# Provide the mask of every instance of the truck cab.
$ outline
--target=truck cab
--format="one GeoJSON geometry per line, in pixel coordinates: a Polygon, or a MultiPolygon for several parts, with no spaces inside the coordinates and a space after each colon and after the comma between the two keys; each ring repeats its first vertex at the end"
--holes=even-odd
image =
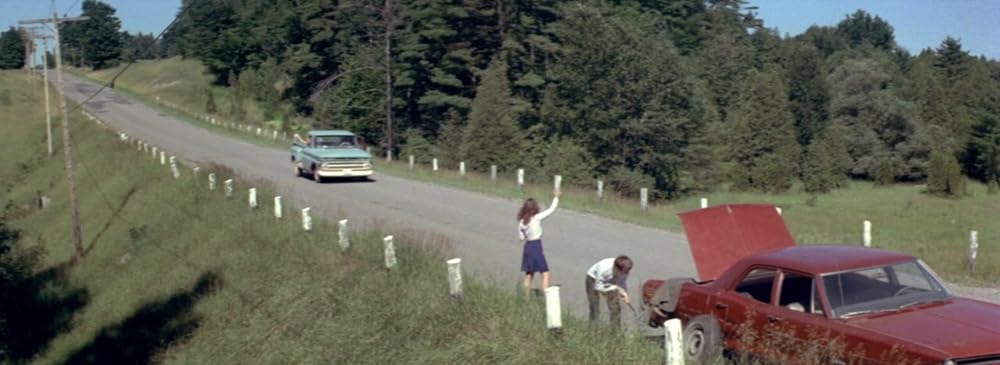
{"type": "Polygon", "coordinates": [[[360,138],[351,132],[343,130],[314,130],[307,133],[305,139],[297,134],[293,136],[293,143],[291,147],[291,158],[296,176],[307,175],[320,184],[327,178],[355,178],[365,180],[374,173],[372,164],[371,155],[362,149],[360,138]]]}

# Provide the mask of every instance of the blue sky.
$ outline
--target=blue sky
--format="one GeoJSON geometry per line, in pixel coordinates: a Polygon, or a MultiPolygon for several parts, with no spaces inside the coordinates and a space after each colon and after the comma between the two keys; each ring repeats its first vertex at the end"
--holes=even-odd
{"type": "MultiPolygon", "coordinates": [[[[985,55],[989,58],[1000,60],[1000,0],[749,0],[750,5],[759,6],[758,15],[764,20],[767,27],[777,27],[782,35],[798,35],[811,25],[834,25],[856,10],[861,9],[881,17],[894,27],[897,43],[914,54],[925,48],[936,48],[947,35],[960,39],[964,49],[975,55],[985,55]]],[[[106,0],[116,9],[124,30],[131,32],[158,33],[170,22],[180,6],[180,0],[106,0]]],[[[0,0],[0,25],[5,30],[21,19],[45,17],[51,15],[50,0],[0,0]]],[[[55,5],[59,14],[80,15],[80,0],[56,0],[55,5]]]]}

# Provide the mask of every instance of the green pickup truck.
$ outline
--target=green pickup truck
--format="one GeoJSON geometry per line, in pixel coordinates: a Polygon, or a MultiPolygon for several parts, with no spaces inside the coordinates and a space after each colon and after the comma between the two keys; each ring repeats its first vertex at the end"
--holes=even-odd
{"type": "Polygon", "coordinates": [[[326,178],[355,178],[366,180],[373,174],[371,155],[361,148],[358,137],[350,132],[342,130],[315,130],[309,132],[304,140],[297,134],[293,136],[293,143],[291,147],[291,159],[297,177],[305,174],[311,176],[316,182],[321,183],[326,178]]]}

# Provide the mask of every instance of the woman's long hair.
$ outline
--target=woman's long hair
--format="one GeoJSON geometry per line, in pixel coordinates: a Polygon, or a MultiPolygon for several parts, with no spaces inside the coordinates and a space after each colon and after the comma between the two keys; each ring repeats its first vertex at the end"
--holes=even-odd
{"type": "Polygon", "coordinates": [[[524,224],[528,224],[531,218],[540,211],[538,204],[534,198],[528,198],[523,204],[519,211],[517,215],[518,220],[524,224]]]}

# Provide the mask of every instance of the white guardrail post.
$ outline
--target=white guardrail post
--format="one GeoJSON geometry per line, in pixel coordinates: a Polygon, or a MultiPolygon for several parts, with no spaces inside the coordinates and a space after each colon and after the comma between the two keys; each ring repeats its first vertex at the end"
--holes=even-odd
{"type": "Polygon", "coordinates": [[[438,160],[437,158],[433,158],[432,161],[432,171],[434,171],[434,172],[438,171],[438,160]]]}
{"type": "Polygon", "coordinates": [[[283,214],[281,196],[275,196],[274,199],[274,215],[276,219],[281,219],[283,214]]]}
{"type": "Polygon", "coordinates": [[[872,235],[871,236],[872,223],[868,220],[864,220],[863,225],[863,243],[864,247],[871,247],[872,235]]]}
{"type": "Polygon", "coordinates": [[[208,183],[209,189],[210,191],[214,191],[216,187],[216,178],[215,173],[210,173],[208,176],[208,183]]]}
{"type": "Polygon", "coordinates": [[[497,166],[495,165],[491,165],[490,168],[490,181],[494,183],[496,182],[497,178],[497,166]]]}
{"type": "Polygon", "coordinates": [[[250,209],[254,209],[258,208],[257,193],[257,189],[255,188],[251,188],[249,189],[248,190],[248,202],[250,209]]]}
{"type": "Polygon", "coordinates": [[[344,219],[339,221],[338,222],[338,242],[343,252],[350,248],[350,243],[347,224],[348,224],[348,219],[344,219]]]}
{"type": "Polygon", "coordinates": [[[682,328],[680,319],[675,318],[668,320],[664,323],[665,337],[665,365],[684,365],[685,360],[684,356],[683,347],[682,328]]]}
{"type": "Polygon", "coordinates": [[[970,242],[968,256],[968,270],[971,274],[974,271],[976,262],[977,252],[979,246],[977,238],[978,234],[977,230],[971,230],[969,238],[970,242]]]}
{"type": "Polygon", "coordinates": [[[703,197],[700,200],[700,208],[705,209],[703,208],[707,208],[708,204],[708,199],[703,197]]]}
{"type": "Polygon", "coordinates": [[[466,175],[466,166],[464,161],[460,161],[459,168],[459,174],[462,178],[463,177],[466,175]]]}
{"type": "Polygon", "coordinates": [[[233,181],[232,179],[228,179],[224,181],[224,188],[225,196],[227,197],[231,197],[233,193],[233,181]]]}
{"type": "Polygon", "coordinates": [[[410,170],[412,170],[414,169],[415,161],[414,154],[413,156],[412,154],[408,156],[408,166],[410,170]]]}
{"type": "Polygon", "coordinates": [[[641,188],[640,191],[640,207],[643,212],[646,212],[648,209],[648,189],[646,188],[641,188]]]}
{"type": "Polygon", "coordinates": [[[554,177],[553,186],[554,190],[561,190],[562,175],[554,175],[554,177]]]}
{"type": "Polygon", "coordinates": [[[311,222],[310,211],[311,209],[312,208],[308,207],[301,210],[302,224],[303,229],[308,232],[311,231],[312,226],[311,222]]]}
{"type": "Polygon", "coordinates": [[[553,285],[545,289],[546,321],[546,327],[550,330],[561,330],[561,309],[559,289],[559,285],[553,285]]]}
{"type": "Polygon", "coordinates": [[[518,190],[522,190],[524,183],[524,170],[523,168],[519,168],[518,170],[517,168],[517,184],[518,190]]]}
{"type": "Polygon", "coordinates": [[[460,265],[461,263],[461,258],[453,258],[446,261],[448,270],[449,294],[453,297],[460,297],[462,294],[462,278],[460,265]]]}
{"type": "Polygon", "coordinates": [[[392,235],[388,235],[383,238],[384,245],[384,249],[385,265],[387,269],[392,269],[397,266],[397,261],[393,241],[394,237],[392,235]]]}

